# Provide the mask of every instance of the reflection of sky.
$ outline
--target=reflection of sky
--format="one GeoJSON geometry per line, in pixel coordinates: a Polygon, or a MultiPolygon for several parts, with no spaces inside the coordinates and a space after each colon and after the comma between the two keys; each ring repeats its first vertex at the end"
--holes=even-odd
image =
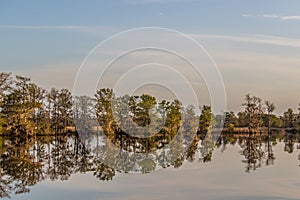
{"type": "Polygon", "coordinates": [[[196,161],[192,163],[186,162],[183,166],[178,169],[169,168],[164,170],[160,170],[153,173],[141,175],[123,174],[119,174],[109,182],[103,182],[99,181],[90,173],[77,175],[73,175],[69,180],[64,182],[58,181],[53,182],[47,181],[40,183],[32,189],[30,194],[13,196],[12,199],[20,200],[27,199],[35,200],[66,199],[80,200],[85,199],[89,200],[118,199],[130,200],[151,199],[203,199],[210,200],[214,199],[237,200],[294,200],[299,199],[300,194],[299,190],[300,178],[299,163],[297,159],[298,150],[295,150],[293,154],[289,154],[283,151],[284,145],[279,143],[276,147],[273,148],[276,158],[275,165],[269,166],[265,166],[249,173],[245,173],[245,165],[240,161],[244,159],[239,153],[240,149],[237,145],[234,147],[228,145],[226,150],[222,153],[219,149],[215,150],[212,162],[203,164],[196,161]]]}

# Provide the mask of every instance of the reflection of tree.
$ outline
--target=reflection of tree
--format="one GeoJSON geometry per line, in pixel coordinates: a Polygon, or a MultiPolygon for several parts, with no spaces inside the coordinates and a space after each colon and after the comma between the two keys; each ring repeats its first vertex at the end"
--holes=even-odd
{"type": "Polygon", "coordinates": [[[94,171],[95,176],[101,180],[111,180],[115,173],[113,169],[108,167],[102,163],[95,160],[97,157],[91,153],[91,148],[87,143],[86,145],[76,137],[72,136],[69,137],[65,136],[55,137],[34,137],[5,139],[6,142],[2,141],[4,138],[1,137],[1,142],[0,151],[1,155],[0,160],[0,197],[9,197],[11,192],[13,191],[17,194],[29,192],[31,186],[33,186],[39,182],[49,178],[52,180],[68,180],[71,175],[77,172],[83,172],[94,171]]]}
{"type": "Polygon", "coordinates": [[[212,139],[212,135],[210,131],[209,131],[206,136],[206,137],[202,142],[202,144],[200,150],[201,156],[200,160],[203,160],[204,164],[206,162],[210,162],[212,159],[212,155],[214,148],[214,143],[212,139]]]}
{"type": "Polygon", "coordinates": [[[49,174],[51,179],[54,180],[58,179],[63,180],[68,180],[72,173],[74,168],[74,164],[73,160],[74,154],[73,154],[69,144],[66,140],[66,138],[58,137],[60,138],[55,138],[52,145],[53,145],[51,152],[51,156],[52,164],[49,169],[49,174]]]}
{"type": "Polygon", "coordinates": [[[192,142],[186,152],[186,159],[191,162],[192,162],[195,160],[195,156],[197,149],[198,151],[198,147],[199,139],[200,139],[199,136],[195,136],[192,142]]]}
{"type": "Polygon", "coordinates": [[[96,168],[94,170],[94,176],[100,180],[105,181],[113,180],[112,179],[114,175],[115,177],[115,170],[113,168],[109,167],[104,164],[100,162],[98,163],[96,163],[96,168]]]}
{"type": "MultiPolygon", "coordinates": [[[[214,116],[212,112],[212,110],[210,106],[204,106],[201,112],[199,123],[199,130],[198,132],[200,136],[201,142],[200,152],[200,160],[202,160],[204,162],[210,162],[212,158],[212,152],[214,148],[214,143],[212,131],[212,127],[215,125],[215,121],[214,116]]],[[[194,148],[196,148],[196,144],[194,144],[194,148]]]]}
{"type": "Polygon", "coordinates": [[[284,147],[284,151],[288,152],[289,153],[293,153],[294,149],[294,145],[296,141],[296,137],[295,134],[293,134],[287,133],[284,138],[284,142],[285,146],[284,147]]]}
{"type": "MultiPolygon", "coordinates": [[[[36,184],[48,178],[52,180],[68,180],[74,173],[81,173],[92,172],[96,178],[102,181],[111,181],[118,171],[127,173],[134,172],[148,173],[154,171],[158,167],[167,168],[165,167],[173,166],[177,168],[181,166],[185,160],[191,161],[195,161],[195,156],[198,151],[202,162],[206,162],[211,161],[213,149],[213,134],[209,130],[206,134],[206,138],[201,139],[200,133],[194,137],[190,145],[185,150],[184,143],[185,138],[180,130],[177,136],[170,144],[163,146],[159,151],[143,154],[131,152],[129,153],[123,149],[113,148],[113,144],[106,137],[98,136],[98,139],[91,136],[82,140],[75,136],[38,137],[5,139],[1,137],[0,155],[0,197],[9,197],[12,191],[16,193],[22,193],[29,192],[30,188],[36,184]],[[99,141],[98,145],[92,146],[90,141],[99,141]],[[112,167],[116,164],[122,166],[116,170],[112,167]]],[[[227,145],[233,145],[238,142],[243,149],[241,153],[245,158],[242,162],[246,164],[246,173],[261,167],[273,164],[275,158],[272,147],[280,135],[264,135],[260,136],[254,135],[249,135],[246,137],[242,135],[222,134],[218,142],[218,146],[225,151],[227,145]]],[[[289,145],[299,142],[299,136],[294,134],[286,134],[283,142],[289,145]]],[[[133,145],[134,141],[130,142],[129,146],[133,145]]]]}
{"type": "Polygon", "coordinates": [[[29,192],[28,186],[33,186],[38,182],[44,179],[44,177],[41,163],[35,161],[35,157],[30,154],[30,149],[34,141],[32,140],[23,140],[22,138],[18,139],[17,143],[11,145],[15,146],[10,146],[2,153],[1,158],[1,168],[5,176],[2,176],[1,181],[2,184],[9,184],[11,185],[1,186],[5,192],[1,195],[7,196],[10,194],[5,190],[12,188],[16,194],[29,192]]]}
{"type": "Polygon", "coordinates": [[[9,195],[11,190],[13,190],[12,186],[11,185],[13,181],[10,177],[8,178],[5,173],[2,173],[1,171],[0,176],[0,198],[10,197],[10,195],[9,195]]]}
{"type": "Polygon", "coordinates": [[[267,138],[267,145],[266,143],[267,149],[267,155],[266,164],[267,166],[272,165],[274,165],[275,156],[274,155],[272,146],[271,141],[271,134],[269,131],[267,138]]]}
{"type": "Polygon", "coordinates": [[[221,152],[224,152],[225,151],[227,146],[230,145],[235,145],[239,140],[238,141],[238,136],[233,134],[221,134],[216,144],[217,148],[220,148],[221,146],[221,152]]]}
{"type": "Polygon", "coordinates": [[[142,173],[146,173],[153,172],[156,168],[156,164],[155,159],[152,158],[147,155],[146,159],[142,159],[142,160],[138,162],[139,167],[140,165],[140,170],[142,173]]]}
{"type": "MultiPolygon", "coordinates": [[[[292,153],[294,152],[295,144],[297,144],[296,148],[299,149],[300,149],[300,133],[294,134],[296,133],[288,133],[284,135],[284,140],[283,138],[284,146],[284,151],[285,151],[291,154],[292,153]]],[[[299,153],[298,158],[300,161],[300,155],[299,153]]]]}
{"type": "Polygon", "coordinates": [[[261,160],[264,155],[264,153],[262,149],[261,148],[259,137],[254,135],[249,134],[249,135],[246,139],[246,144],[245,142],[244,147],[241,153],[243,154],[245,158],[246,159],[241,162],[248,164],[246,166],[246,172],[250,172],[251,170],[255,170],[260,167],[261,167],[261,160]]]}

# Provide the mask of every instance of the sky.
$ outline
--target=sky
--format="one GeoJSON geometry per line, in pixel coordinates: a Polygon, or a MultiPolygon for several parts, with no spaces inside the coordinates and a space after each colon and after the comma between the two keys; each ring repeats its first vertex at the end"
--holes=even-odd
{"type": "MultiPolygon", "coordinates": [[[[111,36],[130,29],[146,27],[159,27],[176,31],[186,34],[200,44],[207,52],[219,70],[225,89],[227,110],[241,111],[241,104],[245,94],[249,93],[274,102],[277,108],[276,112],[280,114],[289,107],[296,110],[300,101],[300,0],[147,0],[81,1],[74,0],[56,1],[47,1],[30,0],[26,1],[0,0],[0,70],[31,77],[32,81],[45,88],[49,89],[53,87],[73,89],[75,80],[85,58],[91,54],[91,50],[111,36]]],[[[117,64],[106,77],[107,80],[118,80],[126,73],[121,70],[123,65],[133,65],[138,57],[141,64],[151,62],[151,58],[155,58],[155,62],[167,63],[177,69],[177,73],[185,75],[194,87],[200,87],[196,96],[204,101],[200,103],[206,103],[210,101],[209,85],[205,90],[206,77],[194,77],[190,67],[178,64],[181,62],[163,52],[152,52],[141,51],[142,55],[137,56],[133,53],[117,64]]],[[[100,52],[94,56],[93,64],[100,68],[105,69],[104,60],[121,53],[120,50],[132,44],[143,44],[143,40],[165,43],[173,47],[182,47],[192,58],[206,56],[190,49],[179,39],[170,38],[162,39],[159,34],[154,34],[150,31],[142,35],[138,35],[129,39],[122,34],[117,43],[100,52]]],[[[185,86],[169,77],[169,73],[162,70],[161,73],[185,93],[185,86]]],[[[150,75],[146,73],[142,75],[136,74],[141,79],[150,75]]],[[[89,80],[91,75],[86,75],[84,79],[89,80]]],[[[202,62],[203,66],[207,66],[206,60],[202,62]]],[[[138,72],[133,70],[133,75],[138,72]]]]}

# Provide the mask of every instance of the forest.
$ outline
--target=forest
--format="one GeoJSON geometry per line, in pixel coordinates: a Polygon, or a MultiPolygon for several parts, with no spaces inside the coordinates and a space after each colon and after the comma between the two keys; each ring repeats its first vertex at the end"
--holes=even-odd
{"type": "MultiPolygon", "coordinates": [[[[293,131],[298,131],[300,124],[299,110],[297,113],[288,107],[281,117],[274,114],[276,107],[271,101],[264,101],[260,98],[249,94],[245,95],[244,103],[242,101],[243,110],[237,113],[230,111],[219,114],[214,114],[209,105],[204,105],[200,108],[196,108],[192,106],[183,107],[181,103],[177,99],[171,102],[164,100],[158,103],[155,97],[146,94],[139,96],[132,96],[126,95],[122,97],[116,97],[112,90],[108,88],[103,88],[98,90],[94,97],[82,96],[72,96],[71,92],[67,89],[59,89],[53,88],[48,91],[31,82],[30,78],[21,76],[12,77],[11,73],[2,72],[0,75],[0,135],[19,136],[65,134],[69,132],[93,132],[100,128],[108,130],[117,130],[121,127],[126,129],[128,118],[139,126],[144,127],[150,124],[155,131],[155,126],[161,127],[161,132],[169,132],[170,138],[180,126],[188,130],[193,128],[197,128],[196,132],[200,133],[208,129],[216,129],[224,128],[223,131],[228,132],[259,132],[274,129],[283,129],[293,131]],[[200,109],[202,115],[196,116],[197,109],[200,109]]],[[[147,133],[141,133],[150,135],[151,127],[147,133]]]]}

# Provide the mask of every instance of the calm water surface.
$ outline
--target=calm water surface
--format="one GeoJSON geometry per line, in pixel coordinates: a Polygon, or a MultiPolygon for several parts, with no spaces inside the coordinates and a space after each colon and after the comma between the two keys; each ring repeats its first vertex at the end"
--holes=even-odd
{"type": "MultiPolygon", "coordinates": [[[[7,146],[12,145],[11,140],[2,138],[1,189],[3,197],[5,188],[11,199],[22,200],[41,200],[64,199],[81,200],[126,199],[130,200],[151,199],[204,199],[257,200],[300,199],[300,169],[299,165],[300,153],[298,136],[292,135],[274,139],[270,142],[268,139],[256,140],[251,144],[248,137],[223,138],[214,150],[210,161],[204,163],[200,149],[201,140],[192,158],[184,159],[183,164],[176,169],[172,165],[163,169],[155,170],[151,173],[116,173],[107,181],[95,176],[92,168],[78,164],[85,159],[81,159],[82,149],[79,143],[79,149],[75,150],[76,142],[73,137],[62,141],[63,146],[71,150],[71,154],[77,151],[81,152],[75,159],[71,156],[65,160],[60,159],[60,170],[65,169],[65,175],[57,168],[57,174],[53,173],[54,166],[59,164],[53,160],[59,155],[70,154],[62,147],[55,155],[54,142],[49,146],[44,144],[37,147],[37,140],[32,142],[35,147],[29,146],[30,150],[22,153],[31,155],[37,163],[39,158],[43,166],[40,171],[40,178],[30,184],[27,178],[23,183],[29,190],[25,193],[15,194],[20,188],[10,188],[5,184],[5,180],[12,176],[13,172],[6,173],[9,167],[5,166],[5,160],[8,153],[7,146]],[[45,157],[39,156],[36,149],[44,146],[45,157]],[[48,159],[47,155],[53,159],[48,159]]],[[[21,182],[20,174],[15,175],[14,183],[21,182]]],[[[24,162],[15,160],[15,164],[24,162]]],[[[24,172],[23,176],[32,174],[24,172]]],[[[94,159],[87,155],[86,159],[94,159]]]]}

